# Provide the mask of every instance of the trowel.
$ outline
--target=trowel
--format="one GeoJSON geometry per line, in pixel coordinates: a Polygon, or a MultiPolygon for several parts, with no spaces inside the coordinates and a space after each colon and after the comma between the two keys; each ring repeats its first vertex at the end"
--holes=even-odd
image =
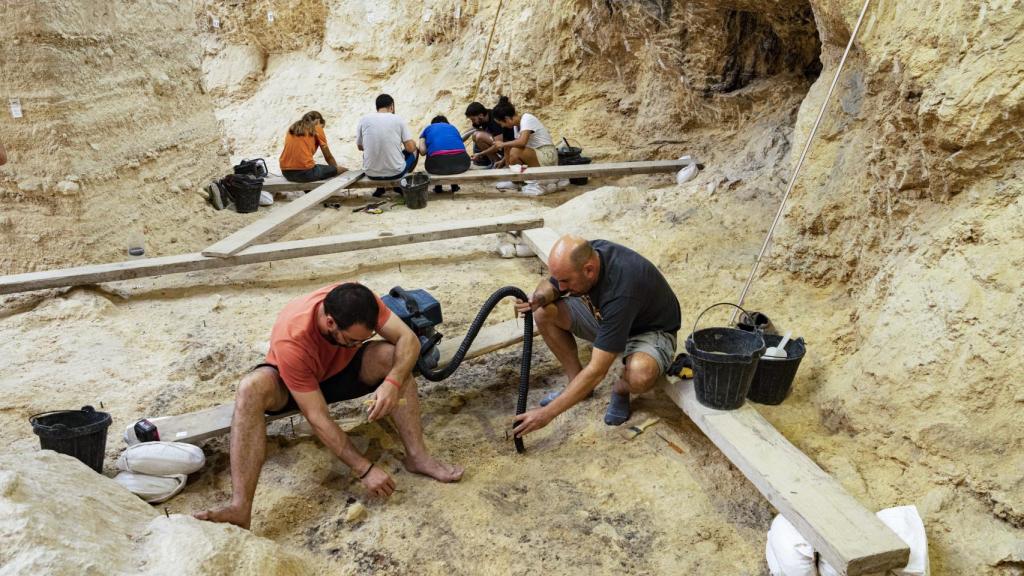
{"type": "Polygon", "coordinates": [[[788,355],[785,349],[786,344],[789,342],[792,332],[791,331],[787,331],[778,346],[771,347],[767,348],[762,358],[771,359],[787,359],[788,355]]]}

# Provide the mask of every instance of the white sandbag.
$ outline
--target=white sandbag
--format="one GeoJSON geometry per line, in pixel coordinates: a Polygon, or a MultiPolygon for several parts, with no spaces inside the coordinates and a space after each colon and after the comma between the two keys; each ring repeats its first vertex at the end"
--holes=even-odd
{"type": "Polygon", "coordinates": [[[534,251],[528,245],[524,244],[515,244],[515,252],[517,257],[531,257],[535,256],[534,251]]]}
{"type": "MultiPolygon", "coordinates": [[[[697,162],[694,162],[686,166],[685,166],[677,172],[676,179],[677,185],[681,185],[695,177],[698,172],[697,162]]],[[[693,160],[689,155],[678,158],[680,160],[693,160]]]]}
{"type": "MultiPolygon", "coordinates": [[[[910,556],[907,565],[901,569],[890,570],[888,574],[898,576],[929,576],[930,570],[928,555],[926,534],[923,522],[915,506],[911,505],[884,509],[877,512],[876,516],[910,547],[910,556]]],[[[821,576],[839,576],[838,572],[822,558],[819,562],[819,571],[821,576]]]]}
{"type": "Polygon", "coordinates": [[[515,245],[511,244],[502,244],[498,246],[498,255],[503,258],[516,258],[516,249],[515,245]]]}
{"type": "Polygon", "coordinates": [[[177,442],[145,442],[130,446],[121,454],[116,463],[118,469],[124,471],[159,476],[168,476],[178,474],[190,474],[201,469],[205,462],[205,457],[201,448],[193,445],[177,442]]]}
{"type": "Polygon", "coordinates": [[[157,476],[127,472],[120,472],[113,480],[148,503],[154,504],[163,502],[180,493],[187,481],[187,476],[183,474],[168,476],[157,476]]]}
{"type": "Polygon", "coordinates": [[[781,515],[777,515],[773,521],[767,536],[766,549],[766,558],[771,576],[817,576],[818,572],[815,563],[815,553],[813,547],[803,537],[790,522],[781,515]]]}

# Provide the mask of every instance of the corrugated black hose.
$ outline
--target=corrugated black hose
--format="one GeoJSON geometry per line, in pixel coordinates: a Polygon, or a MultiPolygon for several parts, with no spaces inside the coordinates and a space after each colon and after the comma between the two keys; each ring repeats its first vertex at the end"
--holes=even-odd
{"type": "MultiPolygon", "coordinates": [[[[448,378],[459,366],[468,352],[472,343],[478,334],[484,322],[499,301],[510,296],[522,300],[528,300],[528,296],[518,287],[506,286],[495,291],[482,306],[472,323],[464,339],[450,361],[443,369],[433,370],[425,366],[422,356],[418,362],[417,366],[420,372],[426,379],[436,382],[448,378]]],[[[523,345],[516,415],[524,413],[526,409],[532,355],[533,327],[532,312],[527,312],[524,316],[524,326],[523,345]]],[[[515,437],[514,441],[517,452],[522,454],[525,449],[521,438],[515,437]]]]}

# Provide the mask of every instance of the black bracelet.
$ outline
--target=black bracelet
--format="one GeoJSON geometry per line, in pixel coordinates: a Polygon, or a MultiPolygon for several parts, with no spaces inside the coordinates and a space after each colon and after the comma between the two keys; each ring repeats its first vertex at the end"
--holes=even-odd
{"type": "Polygon", "coordinates": [[[369,473],[372,468],[373,468],[374,464],[372,461],[364,473],[360,476],[359,477],[360,480],[364,479],[369,473]]]}

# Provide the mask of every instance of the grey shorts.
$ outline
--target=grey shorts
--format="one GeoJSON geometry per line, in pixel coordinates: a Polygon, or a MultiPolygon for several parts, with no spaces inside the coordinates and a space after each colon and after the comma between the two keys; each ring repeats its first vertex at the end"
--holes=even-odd
{"type": "MultiPolygon", "coordinates": [[[[676,356],[676,334],[658,331],[638,334],[630,337],[622,354],[624,364],[629,356],[636,352],[643,352],[655,359],[659,364],[662,374],[666,373],[676,356]]],[[[571,330],[574,335],[582,339],[592,342],[596,339],[599,329],[599,322],[591,312],[586,304],[579,297],[568,297],[564,298],[569,308],[571,319],[571,330]]]]}

